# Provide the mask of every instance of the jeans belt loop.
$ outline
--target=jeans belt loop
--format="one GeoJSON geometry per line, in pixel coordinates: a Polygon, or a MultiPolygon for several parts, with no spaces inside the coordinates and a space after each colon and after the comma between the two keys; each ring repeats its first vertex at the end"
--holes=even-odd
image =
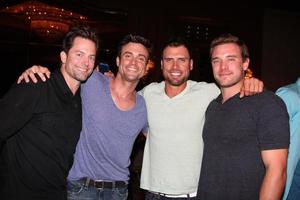
{"type": "Polygon", "coordinates": [[[86,178],[84,185],[87,189],[88,188],[90,183],[91,178],[90,180],[90,178],[86,178]]]}

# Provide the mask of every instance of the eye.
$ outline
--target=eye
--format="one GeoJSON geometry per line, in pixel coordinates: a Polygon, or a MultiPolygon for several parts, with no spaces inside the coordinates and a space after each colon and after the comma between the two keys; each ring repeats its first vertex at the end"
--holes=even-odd
{"type": "Polygon", "coordinates": [[[88,58],[92,61],[95,61],[95,56],[91,56],[88,58]]]}
{"type": "Polygon", "coordinates": [[[220,60],[214,59],[216,60],[213,60],[210,62],[214,65],[218,64],[219,62],[220,64],[220,60]]]}
{"type": "Polygon", "coordinates": [[[146,61],[145,57],[141,56],[137,58],[139,59],[138,60],[141,62],[146,62],[146,61]]]}
{"type": "Polygon", "coordinates": [[[132,57],[132,55],[127,53],[126,52],[123,56],[124,58],[128,58],[127,59],[132,57]]]}
{"type": "Polygon", "coordinates": [[[76,54],[77,57],[82,57],[82,53],[79,52],[77,53],[76,54]]]}
{"type": "Polygon", "coordinates": [[[171,58],[164,58],[164,62],[169,63],[174,59],[171,58]]]}
{"type": "Polygon", "coordinates": [[[184,63],[188,60],[185,58],[178,58],[178,60],[180,63],[184,63]]]}

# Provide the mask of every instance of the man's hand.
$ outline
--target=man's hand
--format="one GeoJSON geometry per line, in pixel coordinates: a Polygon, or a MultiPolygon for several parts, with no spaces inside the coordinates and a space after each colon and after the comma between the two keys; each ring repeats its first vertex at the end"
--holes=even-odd
{"type": "Polygon", "coordinates": [[[110,71],[104,72],[104,74],[105,76],[111,78],[112,79],[116,78],[115,77],[112,71],[108,70],[110,71]]]}
{"type": "MultiPolygon", "coordinates": [[[[110,70],[109,70],[105,72],[104,71],[104,75],[109,78],[114,79],[115,77],[114,73],[110,70]]],[[[101,73],[100,70],[100,68],[98,64],[95,68],[95,70],[101,73]]]]}
{"type": "Polygon", "coordinates": [[[27,84],[31,79],[34,83],[37,83],[37,78],[36,80],[35,74],[39,74],[37,75],[45,82],[47,78],[50,78],[50,75],[51,73],[48,68],[42,66],[36,65],[35,65],[30,68],[29,68],[22,73],[19,77],[17,81],[18,85],[23,79],[27,84]]]}
{"type": "Polygon", "coordinates": [[[250,96],[254,95],[263,91],[264,86],[263,82],[258,79],[254,78],[245,78],[244,81],[243,87],[241,89],[240,94],[240,98],[244,97],[245,96],[250,96]]]}

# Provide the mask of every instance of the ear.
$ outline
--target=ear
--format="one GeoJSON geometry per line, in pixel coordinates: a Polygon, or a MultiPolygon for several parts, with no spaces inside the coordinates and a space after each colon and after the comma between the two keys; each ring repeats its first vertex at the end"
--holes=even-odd
{"type": "Polygon", "coordinates": [[[250,63],[250,59],[248,58],[243,62],[242,66],[244,71],[246,71],[248,68],[250,63]]]}
{"type": "Polygon", "coordinates": [[[193,59],[190,59],[190,70],[193,70],[193,59]]]}
{"type": "Polygon", "coordinates": [[[67,54],[63,51],[60,52],[60,57],[62,64],[65,64],[67,59],[67,54]]]}
{"type": "Polygon", "coordinates": [[[163,61],[162,60],[160,61],[161,69],[163,69],[163,61]]]}
{"type": "Polygon", "coordinates": [[[120,61],[119,56],[117,56],[116,59],[116,63],[117,67],[119,67],[120,61]]]}

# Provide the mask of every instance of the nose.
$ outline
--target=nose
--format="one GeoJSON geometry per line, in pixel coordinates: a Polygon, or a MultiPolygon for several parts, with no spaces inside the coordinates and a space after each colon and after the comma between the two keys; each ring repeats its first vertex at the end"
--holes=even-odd
{"type": "Polygon", "coordinates": [[[226,62],[221,61],[220,63],[221,69],[226,69],[227,67],[227,66],[226,62]]]}
{"type": "Polygon", "coordinates": [[[90,59],[88,58],[90,57],[84,56],[83,60],[82,61],[85,66],[89,66],[90,59]]]}
{"type": "Polygon", "coordinates": [[[172,68],[175,69],[179,68],[179,65],[178,60],[174,60],[174,62],[172,64],[172,68]]]}
{"type": "Polygon", "coordinates": [[[136,59],[139,59],[134,57],[131,59],[132,66],[133,65],[137,64],[136,63],[136,59]]]}
{"type": "Polygon", "coordinates": [[[85,66],[87,67],[91,67],[92,66],[93,67],[95,63],[95,60],[93,56],[88,56],[83,60],[85,61],[83,61],[85,66]]]}

